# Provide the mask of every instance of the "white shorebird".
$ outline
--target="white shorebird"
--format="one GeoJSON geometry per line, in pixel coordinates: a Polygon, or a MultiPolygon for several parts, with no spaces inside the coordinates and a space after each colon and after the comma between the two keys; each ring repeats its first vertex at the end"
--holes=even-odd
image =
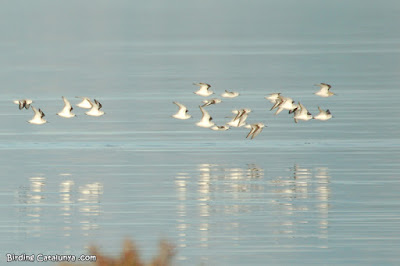
{"type": "Polygon", "coordinates": [[[239,120],[238,125],[238,127],[240,127],[246,124],[245,122],[248,117],[249,113],[253,111],[252,110],[247,108],[244,108],[243,110],[242,108],[235,118],[237,120],[239,120]]]}
{"type": "Polygon", "coordinates": [[[24,109],[22,108],[29,109],[30,105],[34,102],[30,99],[22,99],[20,100],[16,100],[12,101],[16,104],[19,105],[19,110],[20,110],[24,109]]]}
{"type": "Polygon", "coordinates": [[[212,130],[219,131],[225,131],[229,129],[230,127],[226,125],[219,126],[215,125],[211,127],[212,130]]]}
{"type": "Polygon", "coordinates": [[[207,128],[212,127],[214,124],[214,122],[212,122],[212,118],[209,114],[203,107],[199,106],[200,109],[202,113],[202,117],[200,121],[196,123],[197,126],[207,128]]]}
{"type": "Polygon", "coordinates": [[[318,109],[320,113],[317,115],[313,117],[313,119],[320,120],[324,121],[327,120],[331,119],[333,117],[331,113],[328,108],[326,111],[325,111],[318,106],[318,109]]]}
{"type": "Polygon", "coordinates": [[[241,127],[245,125],[246,124],[245,122],[248,117],[248,115],[251,111],[251,109],[243,108],[245,109],[235,110],[234,110],[231,112],[237,115],[230,121],[226,124],[232,127],[241,127]]]}
{"type": "Polygon", "coordinates": [[[311,113],[309,113],[307,109],[299,102],[299,104],[298,102],[299,107],[295,109],[294,114],[294,120],[296,124],[298,120],[302,120],[307,121],[311,119],[312,119],[312,117],[311,113]]]}
{"type": "Polygon", "coordinates": [[[71,118],[77,116],[73,113],[72,112],[73,108],[68,100],[63,96],[62,97],[62,98],[64,102],[64,108],[58,113],[56,114],[58,115],[65,118],[71,118]]]}
{"type": "Polygon", "coordinates": [[[31,106],[32,110],[34,111],[34,115],[32,119],[28,121],[28,122],[32,124],[36,124],[38,125],[47,123],[47,122],[43,117],[46,115],[40,110],[42,109],[37,110],[35,107],[31,106]]]}
{"type": "Polygon", "coordinates": [[[75,105],[79,107],[82,108],[86,109],[90,109],[92,108],[92,104],[89,98],[85,97],[80,97],[76,96],[76,98],[79,98],[83,100],[79,103],[75,105]]]}
{"type": "Polygon", "coordinates": [[[274,101],[270,101],[275,104],[271,107],[270,111],[271,111],[276,108],[283,103],[283,97],[279,97],[273,102],[274,101]]]}
{"type": "Polygon", "coordinates": [[[292,99],[288,97],[284,97],[279,95],[278,99],[274,105],[270,110],[277,108],[277,112],[276,110],[275,114],[276,115],[283,111],[283,110],[287,110],[292,111],[298,107],[292,99]]]}
{"type": "Polygon", "coordinates": [[[204,107],[214,104],[217,104],[222,102],[222,100],[217,98],[215,98],[208,100],[204,100],[201,102],[205,103],[201,106],[204,107]]]}
{"type": "Polygon", "coordinates": [[[206,83],[194,83],[192,84],[200,86],[199,90],[195,92],[194,93],[201,96],[205,96],[206,97],[211,95],[215,93],[214,92],[208,89],[212,86],[206,83]]]}
{"type": "Polygon", "coordinates": [[[175,104],[179,107],[179,109],[177,113],[171,116],[178,119],[182,119],[183,120],[191,118],[191,115],[188,114],[188,109],[184,105],[177,102],[172,102],[175,104]]]}
{"type": "Polygon", "coordinates": [[[263,123],[256,123],[254,124],[246,125],[246,128],[250,128],[250,131],[246,137],[247,138],[249,138],[251,135],[251,139],[252,139],[258,135],[258,134],[262,132],[262,131],[265,126],[263,123]]]}
{"type": "Polygon", "coordinates": [[[335,95],[335,94],[330,91],[331,85],[325,83],[321,83],[319,84],[315,84],[315,86],[319,86],[320,88],[321,89],[317,92],[313,94],[320,96],[321,97],[329,97],[335,95]]]}
{"type": "Polygon", "coordinates": [[[239,127],[239,120],[235,120],[233,117],[232,120],[226,123],[228,126],[233,127],[239,127]]]}
{"type": "Polygon", "coordinates": [[[264,98],[270,101],[270,102],[275,104],[276,102],[280,100],[280,98],[279,98],[281,94],[282,93],[271,93],[273,94],[269,94],[269,96],[267,96],[264,98]]]}
{"type": "Polygon", "coordinates": [[[230,92],[226,90],[225,91],[223,94],[221,94],[222,97],[227,98],[234,98],[240,95],[239,94],[238,92],[230,92]]]}
{"type": "Polygon", "coordinates": [[[104,112],[100,110],[102,107],[101,103],[99,102],[95,99],[94,98],[94,103],[90,101],[91,105],[92,103],[92,107],[89,111],[84,114],[86,114],[90,116],[97,116],[95,117],[101,116],[105,114],[104,112]]]}

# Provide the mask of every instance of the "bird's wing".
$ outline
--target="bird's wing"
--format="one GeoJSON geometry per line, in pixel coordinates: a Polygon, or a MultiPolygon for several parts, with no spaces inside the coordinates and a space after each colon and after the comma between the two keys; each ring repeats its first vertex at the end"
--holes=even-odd
{"type": "Polygon", "coordinates": [[[301,112],[302,113],[308,113],[308,110],[304,107],[306,106],[302,105],[300,102],[298,103],[301,109],[300,113],[301,112]]]}
{"type": "Polygon", "coordinates": [[[262,127],[258,125],[257,125],[252,137],[252,139],[262,132],[263,128],[264,127],[262,127]]]}
{"type": "Polygon", "coordinates": [[[321,83],[321,88],[326,88],[328,91],[331,87],[331,85],[325,83],[321,83]]]}
{"type": "Polygon", "coordinates": [[[41,115],[41,113],[33,106],[31,106],[32,109],[34,113],[34,119],[36,117],[40,117],[41,115]]]}
{"type": "Polygon", "coordinates": [[[98,101],[95,99],[94,100],[95,104],[98,106],[98,110],[100,110],[102,108],[102,104],[98,101]]]}
{"type": "Polygon", "coordinates": [[[211,117],[209,114],[203,107],[199,106],[200,109],[202,113],[202,119],[209,120],[211,117]]]}
{"type": "Polygon", "coordinates": [[[270,111],[276,108],[284,102],[280,99],[278,99],[274,102],[276,103],[271,107],[270,111]]]}
{"type": "Polygon", "coordinates": [[[206,83],[193,83],[196,85],[200,86],[199,91],[203,92],[207,92],[208,90],[208,89],[212,86],[206,83]]]}
{"type": "Polygon", "coordinates": [[[71,105],[69,101],[63,96],[62,97],[62,98],[64,102],[64,108],[67,110],[71,108],[71,105]]]}
{"type": "Polygon", "coordinates": [[[172,102],[175,104],[181,109],[187,110],[185,109],[187,109],[185,105],[184,107],[184,105],[177,102],[172,102]]]}
{"type": "Polygon", "coordinates": [[[45,115],[41,109],[38,110],[39,112],[42,119],[45,115]]]}
{"type": "Polygon", "coordinates": [[[233,120],[231,121],[235,121],[241,117],[245,111],[242,109],[240,110],[238,110],[237,114],[233,120]]]}
{"type": "Polygon", "coordinates": [[[284,110],[284,108],[279,107],[275,113],[275,115],[277,115],[284,110]]]}
{"type": "Polygon", "coordinates": [[[251,125],[251,127],[250,131],[246,137],[247,138],[253,134],[256,129],[256,126],[255,125],[251,125]]]}

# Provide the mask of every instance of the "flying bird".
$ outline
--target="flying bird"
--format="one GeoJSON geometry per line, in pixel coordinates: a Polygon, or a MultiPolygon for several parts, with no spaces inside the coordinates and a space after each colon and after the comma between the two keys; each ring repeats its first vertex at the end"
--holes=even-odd
{"type": "Polygon", "coordinates": [[[207,97],[213,94],[214,94],[214,92],[208,89],[212,86],[206,83],[194,83],[192,84],[200,86],[199,90],[195,92],[194,93],[201,96],[207,97]]]}
{"type": "Polygon", "coordinates": [[[317,115],[313,117],[313,119],[320,120],[324,121],[327,120],[331,119],[333,117],[329,109],[328,109],[325,111],[318,106],[318,109],[320,113],[317,115]]]}
{"type": "Polygon", "coordinates": [[[48,122],[43,118],[45,115],[39,108],[38,111],[35,107],[31,106],[32,110],[34,111],[34,115],[32,119],[27,122],[30,122],[28,123],[35,124],[39,125],[44,124],[48,122]]]}
{"type": "Polygon", "coordinates": [[[321,83],[319,84],[315,84],[315,86],[319,86],[320,88],[321,89],[313,94],[320,96],[321,97],[329,97],[335,95],[334,93],[330,91],[331,87],[331,85],[325,83],[321,83]]]}
{"type": "Polygon", "coordinates": [[[188,109],[184,105],[177,102],[172,102],[175,104],[179,107],[179,109],[172,117],[179,119],[185,120],[191,118],[191,115],[188,114],[188,109]]]}
{"type": "Polygon", "coordinates": [[[239,94],[238,92],[230,92],[226,90],[225,91],[223,94],[221,94],[222,97],[227,98],[234,98],[240,95],[239,94]]]}
{"type": "Polygon", "coordinates": [[[90,109],[92,108],[92,104],[89,98],[85,97],[82,97],[76,96],[76,98],[79,98],[83,100],[79,103],[75,105],[79,107],[82,108],[86,109],[90,109]]]}
{"type": "Polygon", "coordinates": [[[72,112],[73,108],[68,100],[63,96],[62,97],[62,98],[64,102],[64,108],[58,113],[56,114],[58,115],[65,118],[71,118],[77,116],[73,113],[72,112]]]}
{"type": "Polygon", "coordinates": [[[246,124],[245,122],[248,117],[248,116],[251,111],[251,109],[246,108],[238,110],[234,110],[231,112],[237,115],[230,121],[226,124],[232,127],[241,127],[245,125],[246,124]]]}
{"type": "Polygon", "coordinates": [[[16,100],[12,101],[16,104],[19,105],[19,110],[20,110],[24,109],[22,108],[29,109],[30,105],[34,102],[30,99],[22,99],[20,100],[16,100]]]}
{"type": "Polygon", "coordinates": [[[199,106],[200,109],[202,113],[202,117],[200,121],[196,123],[197,126],[207,128],[212,127],[214,124],[214,122],[212,122],[212,118],[209,114],[203,107],[199,106]]]}
{"type": "Polygon", "coordinates": [[[205,103],[201,106],[204,107],[214,104],[217,104],[222,102],[222,100],[217,98],[215,98],[208,100],[204,100],[201,102],[205,103]]]}
{"type": "Polygon", "coordinates": [[[277,108],[277,111],[275,112],[275,116],[284,110],[289,110],[289,112],[292,111],[298,107],[293,99],[288,97],[284,97],[279,95],[277,100],[276,101],[276,102],[272,108],[270,110],[277,108]]]}
{"type": "Polygon", "coordinates": [[[296,124],[298,120],[302,120],[307,121],[311,119],[312,119],[312,115],[308,111],[299,101],[298,103],[299,107],[296,108],[294,112],[294,120],[296,124]]]}
{"type": "Polygon", "coordinates": [[[262,131],[265,126],[263,123],[256,123],[254,124],[246,125],[246,128],[250,128],[250,131],[246,137],[247,138],[249,138],[251,135],[251,139],[252,139],[262,132],[262,131]]]}
{"type": "Polygon", "coordinates": [[[90,101],[92,107],[89,111],[84,114],[86,114],[90,116],[97,116],[95,117],[101,116],[105,114],[104,112],[100,110],[102,108],[102,104],[95,99],[94,98],[94,103],[90,101]]]}
{"type": "Polygon", "coordinates": [[[230,127],[226,125],[219,126],[215,125],[211,127],[212,130],[219,131],[225,131],[229,129],[230,127]]]}

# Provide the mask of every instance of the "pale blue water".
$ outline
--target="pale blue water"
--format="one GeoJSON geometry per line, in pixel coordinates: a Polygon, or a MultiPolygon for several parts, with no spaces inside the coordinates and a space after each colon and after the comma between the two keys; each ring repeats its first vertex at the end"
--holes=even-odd
{"type": "Polygon", "coordinates": [[[340,264],[399,265],[400,221],[400,119],[396,108],[400,97],[400,57],[399,4],[395,1],[349,1],[352,3],[309,1],[258,1],[233,3],[229,1],[150,1],[143,3],[96,1],[71,1],[60,3],[45,0],[32,2],[8,2],[1,8],[0,71],[1,88],[0,109],[0,181],[0,233],[1,264],[5,264],[5,253],[86,255],[88,245],[96,244],[107,254],[118,255],[123,241],[127,236],[136,242],[145,258],[156,254],[158,241],[164,237],[177,246],[175,264],[180,265],[279,265],[340,264]],[[248,129],[234,129],[224,132],[216,132],[194,126],[200,116],[198,106],[203,98],[192,93],[197,89],[193,82],[209,82],[217,96],[226,89],[240,92],[241,96],[207,108],[217,124],[225,123],[232,109],[247,107],[252,109],[248,122],[264,122],[268,127],[253,140],[245,139],[248,129]],[[302,102],[315,115],[319,106],[332,111],[334,118],[327,122],[313,121],[294,123],[292,117],[283,112],[276,117],[269,110],[272,105],[263,98],[272,92],[280,92],[302,102]],[[66,120],[55,115],[62,107],[61,95],[76,103],[75,96],[94,97],[102,103],[106,115],[99,118],[87,117],[82,109],[74,108],[78,118],[66,120]],[[11,100],[30,97],[45,113],[50,124],[36,126],[26,123],[33,114],[31,110],[18,110],[11,100]],[[169,117],[178,109],[172,101],[185,103],[194,118],[184,121],[169,117]],[[313,95],[319,82],[328,82],[337,96],[324,99],[313,95]]]}

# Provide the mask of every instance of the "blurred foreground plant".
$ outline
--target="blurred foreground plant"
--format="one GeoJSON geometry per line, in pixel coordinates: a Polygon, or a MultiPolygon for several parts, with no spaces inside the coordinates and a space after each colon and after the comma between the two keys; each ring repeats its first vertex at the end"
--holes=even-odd
{"type": "MultiPolygon", "coordinates": [[[[119,257],[115,258],[107,256],[102,254],[97,247],[93,246],[89,249],[91,255],[95,255],[97,258],[96,262],[90,263],[91,264],[86,263],[81,265],[112,266],[168,266],[172,265],[172,260],[175,253],[175,247],[171,244],[164,240],[161,240],[159,244],[159,253],[149,262],[144,262],[140,257],[138,250],[133,241],[125,239],[123,249],[119,257]]],[[[60,266],[70,266],[73,264],[65,263],[60,264],[60,266]]]]}

